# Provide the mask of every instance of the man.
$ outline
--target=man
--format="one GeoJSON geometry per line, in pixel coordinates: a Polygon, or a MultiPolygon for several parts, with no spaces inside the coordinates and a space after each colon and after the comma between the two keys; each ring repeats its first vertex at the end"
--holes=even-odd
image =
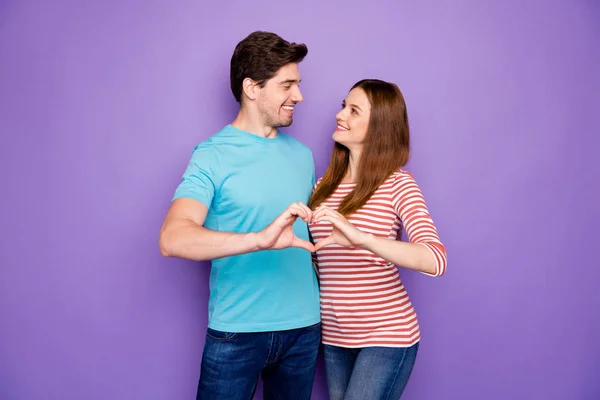
{"type": "Polygon", "coordinates": [[[318,284],[310,256],[315,246],[309,241],[307,225],[313,215],[307,205],[315,179],[311,149],[277,129],[291,125],[296,104],[304,100],[299,88],[300,76],[298,65],[308,53],[305,44],[289,43],[274,33],[254,32],[237,44],[232,57],[230,75],[231,89],[240,106],[236,119],[195,148],[161,228],[159,243],[162,255],[193,260],[212,260],[210,280],[209,318],[197,395],[197,399],[251,399],[260,373],[263,377],[265,398],[294,399],[310,399],[314,377],[316,360],[321,336],[318,284]]]}

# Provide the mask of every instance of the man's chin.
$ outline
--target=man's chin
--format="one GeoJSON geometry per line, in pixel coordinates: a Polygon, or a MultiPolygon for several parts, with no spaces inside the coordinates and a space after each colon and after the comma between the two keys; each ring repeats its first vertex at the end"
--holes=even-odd
{"type": "Polygon", "coordinates": [[[293,119],[290,118],[289,120],[281,121],[279,122],[278,127],[288,127],[293,124],[293,119]]]}

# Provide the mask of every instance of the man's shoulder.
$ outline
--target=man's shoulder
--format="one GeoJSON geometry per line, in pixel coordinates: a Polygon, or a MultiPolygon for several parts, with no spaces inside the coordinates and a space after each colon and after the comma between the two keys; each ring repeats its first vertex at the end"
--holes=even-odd
{"type": "Polygon", "coordinates": [[[194,147],[194,152],[202,151],[203,152],[211,152],[216,151],[223,150],[223,146],[231,144],[231,136],[227,125],[204,140],[198,143],[194,147]]]}
{"type": "Polygon", "coordinates": [[[310,147],[297,139],[291,136],[284,132],[280,131],[278,133],[286,143],[299,151],[303,152],[312,156],[312,151],[310,147]]]}

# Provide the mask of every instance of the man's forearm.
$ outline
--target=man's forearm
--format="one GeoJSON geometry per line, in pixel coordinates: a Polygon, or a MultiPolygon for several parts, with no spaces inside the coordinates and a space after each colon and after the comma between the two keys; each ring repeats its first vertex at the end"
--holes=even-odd
{"type": "Polygon", "coordinates": [[[213,231],[198,225],[191,221],[182,221],[173,226],[168,226],[160,233],[159,244],[161,252],[164,256],[181,258],[191,260],[199,261],[216,259],[234,255],[252,252],[260,250],[258,245],[257,234],[252,232],[243,234],[213,231]]]}

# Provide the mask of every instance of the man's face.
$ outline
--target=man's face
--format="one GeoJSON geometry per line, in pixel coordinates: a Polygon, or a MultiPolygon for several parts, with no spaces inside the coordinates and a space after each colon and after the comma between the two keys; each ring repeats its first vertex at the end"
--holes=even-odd
{"type": "Polygon", "coordinates": [[[300,90],[299,85],[301,79],[297,63],[291,63],[284,66],[270,79],[265,83],[264,87],[260,88],[257,98],[257,103],[258,109],[263,118],[264,124],[274,128],[291,126],[293,119],[294,108],[296,104],[303,101],[303,97],[300,90]]]}

